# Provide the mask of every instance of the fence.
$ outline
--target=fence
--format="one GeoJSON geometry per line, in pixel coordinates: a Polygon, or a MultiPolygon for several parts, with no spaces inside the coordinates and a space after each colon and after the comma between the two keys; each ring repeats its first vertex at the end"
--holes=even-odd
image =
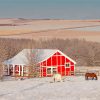
{"type": "Polygon", "coordinates": [[[97,74],[99,77],[100,73],[100,66],[91,66],[93,67],[89,66],[76,66],[75,69],[75,74],[76,76],[80,75],[78,76],[83,75],[85,75],[86,72],[93,72],[97,74]]]}

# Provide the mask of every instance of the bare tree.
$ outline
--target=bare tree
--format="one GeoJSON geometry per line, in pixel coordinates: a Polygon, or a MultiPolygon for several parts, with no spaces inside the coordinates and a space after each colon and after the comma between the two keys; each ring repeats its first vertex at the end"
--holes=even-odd
{"type": "Polygon", "coordinates": [[[36,50],[30,49],[29,48],[26,56],[28,61],[28,68],[29,70],[28,71],[29,77],[39,77],[39,68],[37,59],[38,57],[37,58],[38,54],[37,55],[38,51],[36,50]]]}

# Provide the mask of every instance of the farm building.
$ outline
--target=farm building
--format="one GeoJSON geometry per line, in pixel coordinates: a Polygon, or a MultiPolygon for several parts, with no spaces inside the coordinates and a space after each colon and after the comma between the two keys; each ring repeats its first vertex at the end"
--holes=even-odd
{"type": "Polygon", "coordinates": [[[59,73],[63,76],[74,75],[74,71],[76,62],[66,55],[59,50],[53,49],[23,49],[22,51],[17,54],[17,55],[12,58],[5,61],[4,60],[5,69],[4,67],[5,71],[5,73],[6,75],[17,76],[15,75],[23,77],[28,76],[28,69],[31,61],[32,64],[32,60],[37,65],[39,66],[39,73],[40,77],[49,77],[53,75],[55,73],[59,73]]]}

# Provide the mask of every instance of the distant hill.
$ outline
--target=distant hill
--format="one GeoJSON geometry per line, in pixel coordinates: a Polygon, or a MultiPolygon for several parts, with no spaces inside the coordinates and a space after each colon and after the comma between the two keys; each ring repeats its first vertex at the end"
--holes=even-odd
{"type": "Polygon", "coordinates": [[[50,39],[55,38],[68,39],[66,38],[73,39],[71,38],[85,39],[89,41],[93,41],[100,42],[100,20],[63,20],[53,19],[55,20],[49,19],[44,19],[46,20],[39,19],[41,20],[37,19],[36,20],[34,19],[25,19],[21,18],[17,19],[18,18],[14,19],[10,19],[11,18],[7,19],[0,19],[0,37],[9,38],[17,38],[34,39],[50,39]]]}

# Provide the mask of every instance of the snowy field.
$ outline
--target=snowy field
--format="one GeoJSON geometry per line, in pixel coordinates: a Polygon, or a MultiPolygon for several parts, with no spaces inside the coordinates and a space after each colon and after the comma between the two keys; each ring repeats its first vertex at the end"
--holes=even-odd
{"type": "Polygon", "coordinates": [[[58,82],[52,83],[53,79],[51,78],[38,78],[22,80],[23,81],[19,80],[7,81],[0,82],[0,100],[100,100],[100,78],[99,76],[98,80],[90,80],[86,81],[83,76],[73,76],[69,77],[66,77],[66,78],[64,82],[58,82]]]}

